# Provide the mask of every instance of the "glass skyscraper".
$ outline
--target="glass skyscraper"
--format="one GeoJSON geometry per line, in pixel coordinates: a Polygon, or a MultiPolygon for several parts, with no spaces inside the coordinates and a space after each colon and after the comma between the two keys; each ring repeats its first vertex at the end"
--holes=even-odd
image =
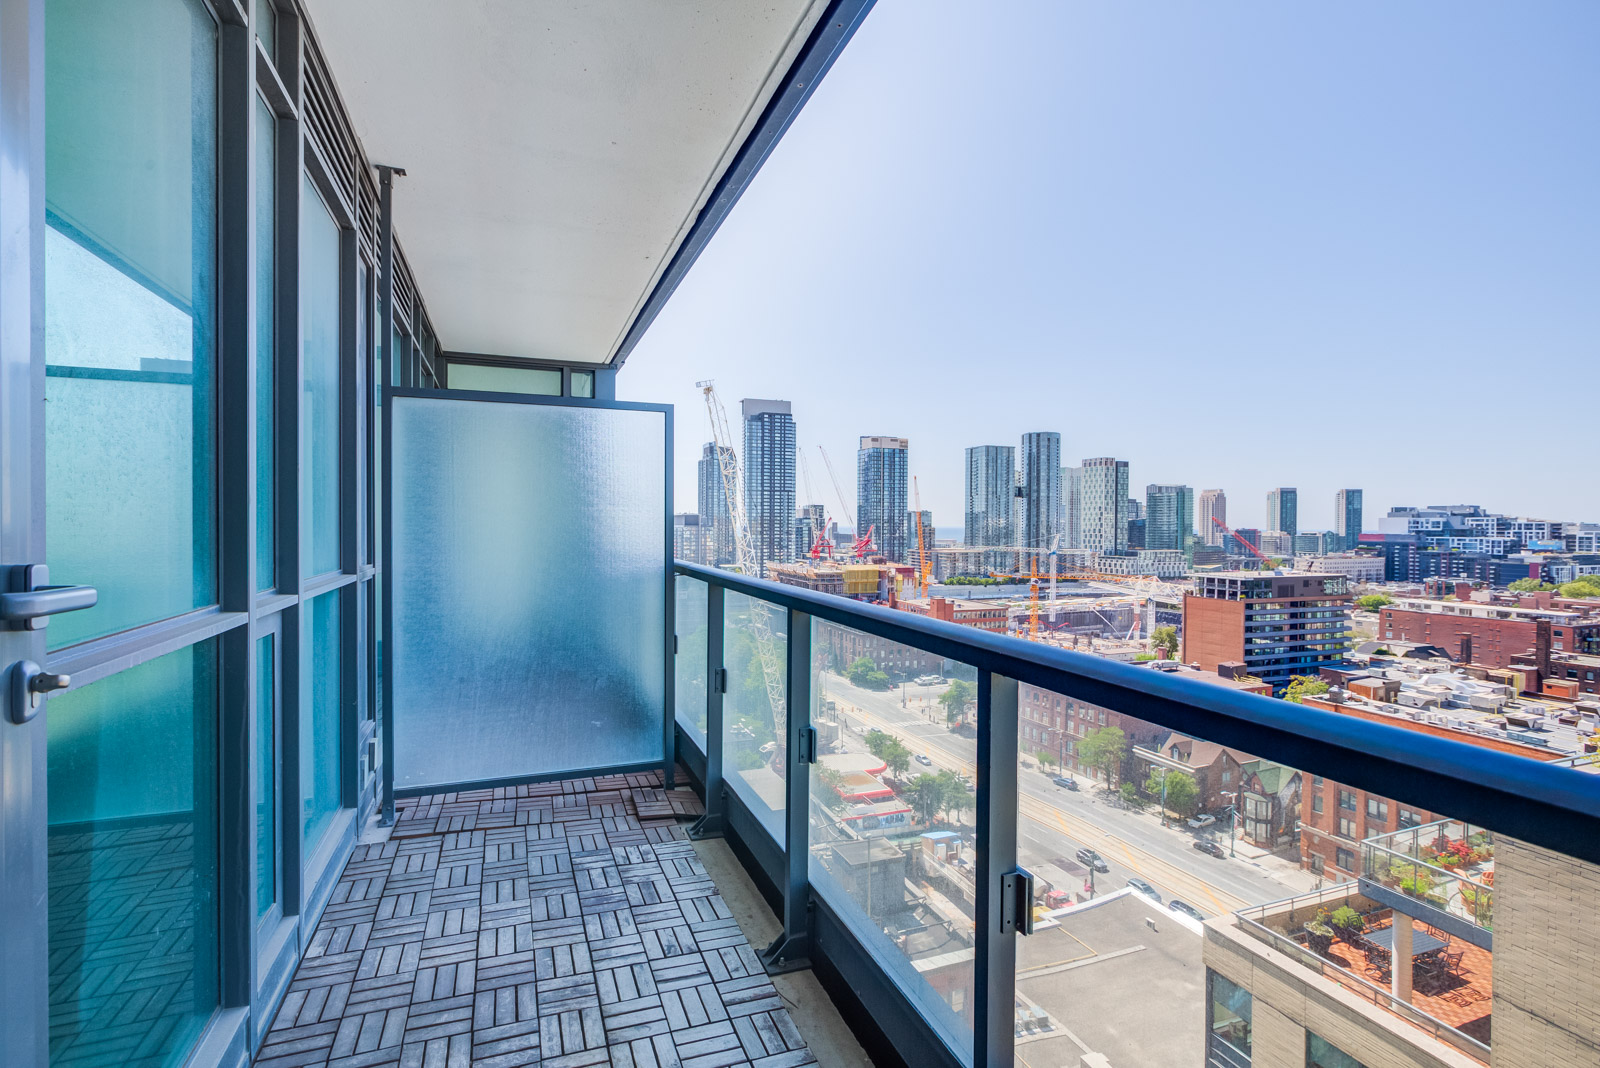
{"type": "Polygon", "coordinates": [[[1363,525],[1363,491],[1359,489],[1341,489],[1336,492],[1335,511],[1335,531],[1340,537],[1340,548],[1347,550],[1355,548],[1358,543],[1363,525]]]}
{"type": "Polygon", "coordinates": [[[790,401],[745,399],[740,402],[744,426],[744,453],[745,507],[755,554],[762,575],[768,562],[791,562],[794,558],[793,536],[796,499],[796,436],[790,401]]]}
{"type": "MultiPolygon", "coordinates": [[[[718,458],[717,446],[706,442],[697,466],[698,507],[699,525],[705,548],[706,562],[713,565],[731,562],[734,557],[733,528],[718,458]]],[[[731,458],[732,450],[724,445],[722,452],[731,458]]]]}
{"type": "Polygon", "coordinates": [[[1288,487],[1279,487],[1268,492],[1267,499],[1267,529],[1282,532],[1291,536],[1298,532],[1297,515],[1297,489],[1288,487]]]}
{"type": "Polygon", "coordinates": [[[1013,446],[987,445],[966,448],[964,544],[971,546],[1003,546],[1015,544],[1016,536],[1012,512],[1013,504],[1015,459],[1013,446]]]}
{"type": "Polygon", "coordinates": [[[1191,554],[1194,538],[1193,522],[1194,510],[1194,495],[1192,487],[1180,485],[1164,485],[1152,484],[1147,486],[1145,516],[1145,547],[1151,549],[1179,549],[1191,554]]]}
{"type": "Polygon", "coordinates": [[[1127,549],[1127,538],[1129,469],[1127,462],[1108,457],[1084,459],[1082,466],[1082,498],[1080,507],[1083,548],[1104,552],[1121,552],[1127,549]]]}
{"type": "Polygon", "coordinates": [[[857,471],[857,538],[863,537],[872,529],[877,550],[893,562],[907,561],[908,539],[906,529],[909,478],[908,459],[908,439],[884,436],[862,436],[860,440],[857,471]]]}
{"type": "Polygon", "coordinates": [[[1019,533],[1021,545],[1031,548],[1047,549],[1061,519],[1060,434],[1053,432],[1031,432],[1023,435],[1021,446],[1021,471],[1024,500],[1022,528],[1019,533]]]}

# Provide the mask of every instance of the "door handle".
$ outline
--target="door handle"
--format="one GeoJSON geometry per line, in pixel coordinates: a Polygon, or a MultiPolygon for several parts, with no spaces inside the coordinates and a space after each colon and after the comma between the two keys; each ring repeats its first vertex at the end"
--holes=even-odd
{"type": "Polygon", "coordinates": [[[11,672],[10,718],[17,724],[27,723],[35,717],[43,701],[50,693],[68,688],[72,682],[69,675],[43,672],[35,662],[24,660],[13,665],[11,672]]]}
{"type": "Polygon", "coordinates": [[[98,593],[94,587],[75,585],[48,585],[48,567],[42,564],[17,565],[10,569],[8,592],[0,593],[0,619],[11,630],[38,630],[46,628],[50,615],[93,607],[97,603],[98,593]]]}

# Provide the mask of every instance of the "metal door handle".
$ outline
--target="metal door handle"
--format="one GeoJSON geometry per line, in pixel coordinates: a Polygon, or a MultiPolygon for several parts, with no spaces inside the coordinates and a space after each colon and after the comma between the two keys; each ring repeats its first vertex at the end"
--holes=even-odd
{"type": "Polygon", "coordinates": [[[70,675],[44,672],[33,661],[23,660],[12,666],[11,673],[10,716],[13,722],[20,724],[29,722],[36,715],[43,700],[49,693],[69,687],[71,682],[70,675]]]}
{"type": "Polygon", "coordinates": [[[46,628],[50,615],[93,607],[97,603],[98,593],[94,587],[77,585],[48,585],[48,568],[40,563],[11,567],[9,579],[9,592],[0,593],[0,620],[12,630],[38,630],[46,628]]]}

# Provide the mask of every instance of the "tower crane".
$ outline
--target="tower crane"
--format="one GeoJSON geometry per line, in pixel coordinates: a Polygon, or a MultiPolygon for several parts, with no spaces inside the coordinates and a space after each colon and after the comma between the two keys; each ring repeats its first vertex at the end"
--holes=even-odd
{"type": "Polygon", "coordinates": [[[1269,558],[1262,553],[1259,549],[1215,516],[1211,516],[1212,523],[1231,536],[1247,549],[1264,564],[1269,563],[1269,558]]]}
{"type": "Polygon", "coordinates": [[[865,534],[858,530],[856,519],[843,492],[830,458],[825,449],[819,443],[818,448],[822,456],[831,481],[844,513],[856,535],[856,540],[852,550],[853,557],[859,559],[864,558],[871,545],[876,526],[870,527],[865,534]]]}
{"type": "MultiPolygon", "coordinates": [[[[741,459],[733,446],[725,411],[715,392],[712,379],[695,383],[701,389],[706,404],[725,497],[733,530],[737,568],[744,574],[760,578],[760,563],[755,551],[741,487],[744,483],[741,459]]],[[[774,645],[769,602],[750,597],[750,621],[758,658],[761,665],[767,694],[774,718],[774,737],[778,737],[777,723],[785,714],[785,686],[782,667],[774,645]]]]}

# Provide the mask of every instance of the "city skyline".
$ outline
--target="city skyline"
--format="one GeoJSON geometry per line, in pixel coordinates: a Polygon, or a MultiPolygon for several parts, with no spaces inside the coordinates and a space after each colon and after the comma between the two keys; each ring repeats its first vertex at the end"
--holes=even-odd
{"type": "MultiPolygon", "coordinates": [[[[1129,460],[1133,481],[1225,488],[1233,524],[1263,527],[1266,491],[1296,485],[1305,529],[1332,529],[1335,491],[1361,485],[1369,516],[1397,505],[1495,498],[1507,513],[1600,518],[1600,495],[1577,449],[1480,449],[1473,465],[1420,462],[1403,431],[1510,427],[1564,388],[1592,384],[1600,361],[1600,201],[1591,190],[1596,158],[1587,103],[1600,97],[1600,71],[1586,54],[1600,15],[1592,5],[1550,4],[1540,19],[1514,7],[1472,6],[1472,17],[1442,18],[1428,5],[1385,9],[1376,34],[1372,11],[1235,6],[1042,5],[1016,14],[1035,28],[1019,37],[1008,18],[978,26],[934,2],[875,9],[617,377],[620,397],[677,404],[679,487],[709,434],[694,380],[712,377],[725,397],[789,397],[809,461],[823,444],[848,480],[849,457],[864,432],[910,437],[924,505],[950,527],[961,513],[963,449],[977,444],[1019,445],[1025,431],[1059,430],[1063,465],[1103,454],[1129,460]],[[1258,420],[1232,415],[1288,395],[1340,428],[1336,449],[1314,436],[1272,438],[1258,420]],[[1538,371],[1523,391],[1492,386],[1528,366],[1538,371]],[[1440,388],[1451,389],[1448,412],[1421,407],[1440,388]]],[[[826,483],[813,488],[842,520],[826,483]]]]}

